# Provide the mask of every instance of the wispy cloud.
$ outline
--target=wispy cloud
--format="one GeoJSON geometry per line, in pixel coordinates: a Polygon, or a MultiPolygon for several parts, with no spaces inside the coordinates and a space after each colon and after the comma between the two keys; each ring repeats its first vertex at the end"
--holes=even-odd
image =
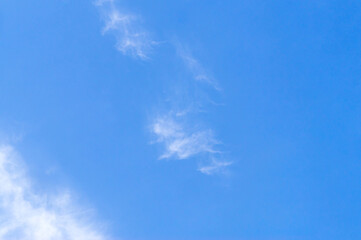
{"type": "Polygon", "coordinates": [[[207,163],[198,169],[201,173],[208,175],[221,174],[226,173],[226,168],[233,163],[229,161],[223,161],[223,152],[219,150],[222,143],[215,137],[212,129],[196,127],[201,123],[197,120],[208,111],[207,107],[210,102],[212,106],[220,105],[214,102],[211,98],[217,95],[220,88],[217,82],[212,76],[191,53],[188,48],[176,41],[173,41],[177,53],[177,57],[181,59],[185,67],[184,71],[191,75],[190,79],[187,75],[185,80],[180,82],[182,85],[177,87],[177,83],[173,85],[174,89],[174,93],[167,96],[167,104],[169,106],[166,114],[159,115],[151,121],[151,131],[156,137],[156,142],[162,145],[164,149],[163,155],[162,153],[159,159],[188,159],[197,155],[202,162],[207,163]],[[201,84],[194,84],[196,82],[201,84]]]}
{"type": "Polygon", "coordinates": [[[177,121],[175,116],[164,116],[156,118],[152,126],[152,132],[157,136],[157,142],[164,144],[165,152],[161,155],[160,159],[170,158],[185,159],[200,153],[209,153],[211,154],[219,152],[215,150],[215,145],[219,143],[215,139],[211,130],[187,131],[181,123],[177,121]]]}
{"type": "Polygon", "coordinates": [[[219,159],[223,153],[216,147],[221,144],[214,136],[213,131],[208,129],[206,130],[192,129],[186,128],[184,123],[181,119],[186,116],[181,115],[169,113],[156,118],[151,126],[151,131],[156,137],[156,142],[162,144],[164,148],[164,152],[160,157],[160,159],[187,159],[197,155],[205,155],[205,159],[206,165],[202,165],[198,170],[202,173],[207,175],[222,174],[226,172],[226,168],[233,163],[228,161],[223,161],[219,159]]]}
{"type": "Polygon", "coordinates": [[[201,82],[206,83],[210,85],[215,89],[219,91],[221,90],[217,82],[211,75],[202,65],[192,54],[190,50],[186,47],[178,43],[175,45],[179,56],[183,61],[188,70],[190,71],[194,79],[195,80],[201,82]]]}
{"type": "Polygon", "coordinates": [[[140,19],[139,16],[127,13],[122,12],[116,5],[114,0],[100,0],[95,2],[95,4],[101,11],[104,22],[103,34],[110,33],[114,35],[116,39],[116,48],[121,52],[126,55],[128,55],[144,60],[148,59],[148,55],[152,48],[155,42],[151,40],[148,33],[144,30],[142,28],[139,23],[140,19]]]}
{"type": "Polygon", "coordinates": [[[0,239],[9,240],[21,239],[24,240],[104,240],[108,238],[98,229],[99,223],[89,219],[89,215],[84,213],[84,211],[75,206],[71,201],[71,194],[64,193],[54,197],[47,194],[39,194],[34,191],[28,178],[25,173],[26,169],[19,159],[19,157],[12,147],[8,146],[0,146],[0,239]]]}
{"type": "Polygon", "coordinates": [[[215,159],[212,159],[212,160],[209,164],[199,167],[198,170],[203,173],[208,175],[212,175],[218,173],[225,173],[227,167],[231,165],[233,163],[229,161],[223,161],[215,159]]]}

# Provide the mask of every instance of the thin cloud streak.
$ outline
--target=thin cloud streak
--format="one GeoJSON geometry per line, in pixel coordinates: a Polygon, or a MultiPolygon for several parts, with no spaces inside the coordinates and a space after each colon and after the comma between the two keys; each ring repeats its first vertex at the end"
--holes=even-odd
{"type": "Polygon", "coordinates": [[[116,48],[125,55],[129,55],[136,58],[143,60],[149,59],[148,55],[151,50],[153,45],[156,43],[150,39],[149,34],[140,27],[139,22],[139,17],[131,14],[127,14],[122,12],[116,5],[114,0],[101,0],[94,3],[100,10],[103,16],[104,26],[102,31],[103,35],[109,33],[114,35],[116,39],[116,48]]]}
{"type": "Polygon", "coordinates": [[[39,194],[35,192],[31,186],[30,180],[25,174],[26,170],[19,159],[19,157],[12,147],[8,146],[0,146],[0,239],[9,240],[21,239],[24,240],[102,240],[109,239],[98,229],[99,223],[93,219],[89,219],[88,214],[76,207],[71,202],[71,195],[67,192],[54,197],[47,194],[39,194]]]}
{"type": "Polygon", "coordinates": [[[192,54],[187,48],[178,43],[178,44],[175,45],[177,52],[179,56],[182,60],[187,68],[191,73],[194,79],[195,80],[201,82],[206,83],[212,86],[215,90],[220,91],[221,91],[221,89],[218,85],[217,81],[209,74],[199,61],[192,54]]]}
{"type": "Polygon", "coordinates": [[[203,166],[202,166],[199,168],[198,169],[199,171],[207,175],[212,175],[218,173],[225,173],[227,167],[233,164],[229,161],[222,161],[215,159],[213,159],[210,164],[203,166]]]}

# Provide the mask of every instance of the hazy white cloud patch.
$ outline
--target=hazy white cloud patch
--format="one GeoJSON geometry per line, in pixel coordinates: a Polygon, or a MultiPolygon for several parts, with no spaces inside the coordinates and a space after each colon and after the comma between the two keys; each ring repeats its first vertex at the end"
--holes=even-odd
{"type": "Polygon", "coordinates": [[[0,146],[0,239],[5,240],[103,240],[108,239],[99,228],[99,222],[92,219],[88,212],[75,206],[71,201],[72,195],[68,192],[53,196],[46,194],[38,194],[32,187],[29,179],[26,175],[26,170],[18,155],[11,146],[0,146]]]}
{"type": "Polygon", "coordinates": [[[199,171],[207,175],[211,175],[219,173],[225,173],[227,169],[227,167],[231,165],[233,163],[229,161],[223,161],[215,159],[211,159],[213,160],[209,163],[210,164],[204,165],[198,168],[199,171]]]}
{"type": "Polygon", "coordinates": [[[132,14],[122,12],[116,5],[114,0],[100,0],[95,2],[95,4],[100,10],[105,24],[102,31],[103,34],[110,33],[114,35],[116,39],[116,48],[121,52],[126,55],[128,55],[144,60],[148,59],[148,55],[152,48],[152,46],[157,43],[151,40],[148,33],[144,30],[142,28],[139,23],[140,21],[140,17],[132,14]]]}

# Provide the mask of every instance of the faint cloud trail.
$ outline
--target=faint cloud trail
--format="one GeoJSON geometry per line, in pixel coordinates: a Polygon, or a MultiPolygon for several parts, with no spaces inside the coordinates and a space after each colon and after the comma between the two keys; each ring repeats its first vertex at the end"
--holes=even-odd
{"type": "Polygon", "coordinates": [[[202,166],[198,168],[199,171],[207,175],[212,175],[218,173],[225,173],[226,168],[232,164],[232,162],[228,161],[221,161],[216,159],[212,159],[212,161],[207,165],[202,166]]]}
{"type": "Polygon", "coordinates": [[[221,89],[218,84],[216,80],[209,74],[198,60],[192,55],[190,50],[186,47],[176,42],[175,46],[177,51],[177,53],[184,63],[186,67],[191,73],[195,81],[206,83],[212,86],[215,90],[220,91],[221,91],[221,89]]]}
{"type": "Polygon", "coordinates": [[[176,93],[180,94],[180,98],[172,95],[167,99],[173,102],[165,113],[156,115],[152,120],[150,130],[155,136],[156,142],[162,145],[165,150],[159,159],[188,159],[195,156],[200,156],[204,163],[197,169],[202,173],[207,175],[222,174],[226,173],[226,169],[233,163],[224,159],[222,151],[218,150],[222,142],[217,139],[211,129],[199,127],[199,122],[194,117],[205,111],[205,107],[210,103],[215,105],[208,95],[211,89],[202,87],[205,85],[210,86],[219,93],[221,90],[217,82],[191,53],[188,48],[183,45],[178,41],[173,41],[173,46],[175,47],[177,55],[183,63],[186,71],[190,73],[190,78],[184,82],[182,87],[176,89],[176,93]],[[198,93],[202,92],[204,94],[191,94],[192,91],[198,93]],[[196,81],[199,84],[191,84],[196,81]]]}

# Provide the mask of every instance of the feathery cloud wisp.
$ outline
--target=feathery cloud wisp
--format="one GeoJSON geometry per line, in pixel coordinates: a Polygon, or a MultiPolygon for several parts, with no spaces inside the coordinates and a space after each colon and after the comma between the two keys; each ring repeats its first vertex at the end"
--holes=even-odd
{"type": "Polygon", "coordinates": [[[131,14],[122,13],[119,9],[115,4],[114,0],[100,0],[94,3],[102,12],[105,25],[103,29],[103,34],[112,33],[116,38],[116,48],[121,52],[126,55],[130,55],[137,58],[144,60],[148,59],[148,54],[155,42],[150,39],[148,33],[142,29],[138,23],[140,18],[131,14]]]}
{"type": "Polygon", "coordinates": [[[213,134],[211,130],[207,130],[191,132],[186,131],[186,130],[180,123],[176,121],[174,117],[168,116],[164,116],[162,117],[158,117],[154,122],[152,126],[152,132],[157,136],[157,142],[164,144],[165,149],[165,153],[159,157],[162,159],[174,157],[178,159],[185,159],[200,153],[217,153],[214,146],[219,143],[214,139],[213,134]]]}
{"type": "Polygon", "coordinates": [[[177,53],[193,76],[194,80],[201,82],[206,83],[213,87],[215,90],[219,91],[221,90],[217,82],[206,70],[202,65],[191,53],[188,49],[183,46],[179,44],[176,44],[177,53]]]}
{"type": "Polygon", "coordinates": [[[197,59],[193,57],[189,50],[176,41],[175,46],[178,55],[186,67],[186,70],[193,76],[189,79],[191,84],[187,84],[176,89],[176,94],[170,96],[168,101],[172,103],[173,107],[168,110],[168,113],[156,118],[152,123],[151,128],[151,132],[156,135],[157,142],[163,145],[165,150],[160,157],[162,159],[170,158],[185,159],[201,154],[206,157],[209,165],[201,167],[199,171],[205,174],[210,175],[220,173],[226,173],[225,168],[233,163],[219,160],[224,154],[218,150],[219,141],[215,138],[212,130],[208,129],[204,130],[196,127],[197,124],[188,129],[182,120],[186,119],[186,122],[195,122],[189,118],[207,110],[203,108],[209,103],[216,106],[209,96],[215,91],[210,91],[208,87],[204,88],[205,85],[211,86],[212,90],[221,91],[216,81],[203,67],[197,59]],[[193,84],[195,81],[203,84],[193,84]],[[177,97],[179,94],[181,97],[177,97]]]}
{"type": "Polygon", "coordinates": [[[208,165],[203,166],[198,169],[201,172],[207,175],[211,175],[216,173],[220,173],[225,171],[226,167],[231,165],[232,163],[233,162],[226,161],[222,161],[214,159],[213,159],[211,163],[208,165]]]}
{"type": "Polygon", "coordinates": [[[31,186],[29,180],[24,173],[25,169],[22,165],[15,151],[9,146],[0,146],[0,239],[13,240],[17,239],[28,240],[104,240],[107,238],[94,226],[89,219],[85,219],[81,211],[72,204],[70,200],[71,196],[67,192],[56,197],[52,197],[45,194],[41,195],[36,193],[31,186]]]}
{"type": "Polygon", "coordinates": [[[183,125],[178,121],[176,120],[177,114],[175,116],[169,115],[156,118],[156,119],[151,127],[151,131],[157,136],[157,142],[164,145],[165,151],[160,157],[160,159],[168,159],[172,158],[181,159],[186,159],[199,154],[208,154],[208,157],[212,160],[206,165],[202,166],[198,169],[201,173],[209,175],[226,173],[226,168],[232,164],[232,162],[226,161],[222,161],[217,158],[222,153],[216,150],[216,145],[220,143],[215,139],[211,130],[191,131],[187,131],[183,125]]]}

